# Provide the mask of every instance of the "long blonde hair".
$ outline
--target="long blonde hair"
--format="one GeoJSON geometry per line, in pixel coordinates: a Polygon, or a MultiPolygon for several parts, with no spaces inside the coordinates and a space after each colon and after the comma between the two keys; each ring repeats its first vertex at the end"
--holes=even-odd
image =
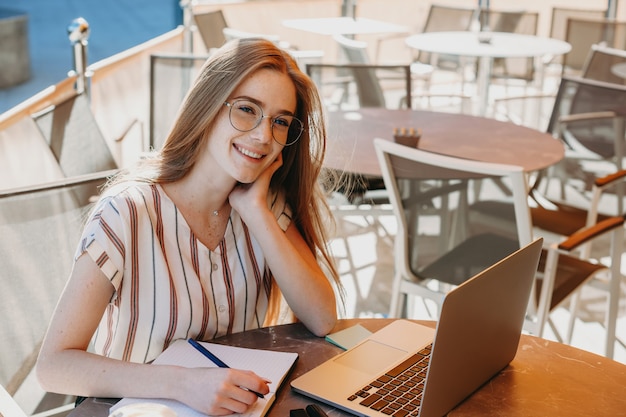
{"type": "MultiPolygon", "coordinates": [[[[172,128],[161,149],[152,157],[142,161],[138,170],[132,175],[133,179],[157,183],[167,183],[181,179],[188,173],[197,161],[200,150],[205,148],[208,135],[223,104],[242,81],[260,69],[272,69],[288,75],[296,88],[297,107],[295,115],[304,123],[304,130],[298,142],[283,149],[283,164],[272,177],[270,188],[274,190],[282,189],[293,212],[292,221],[329,275],[343,301],[343,292],[338,273],[327,245],[328,223],[333,219],[320,184],[323,162],[326,146],[326,130],[322,104],[317,89],[311,79],[299,69],[293,57],[270,41],[262,39],[242,39],[229,42],[214,53],[205,63],[180,108],[172,128]]],[[[275,322],[279,314],[281,294],[274,282],[266,323],[275,322]]],[[[113,182],[122,181],[121,176],[113,182]]]]}

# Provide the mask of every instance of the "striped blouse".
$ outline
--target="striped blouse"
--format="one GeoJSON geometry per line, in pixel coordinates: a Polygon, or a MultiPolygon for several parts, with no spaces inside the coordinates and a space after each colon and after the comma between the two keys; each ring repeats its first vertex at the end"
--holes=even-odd
{"type": "MultiPolygon", "coordinates": [[[[133,362],[151,362],[175,339],[192,337],[201,340],[209,340],[219,336],[262,326],[267,310],[272,277],[266,266],[262,250],[235,210],[231,211],[224,238],[215,250],[211,251],[198,241],[177,208],[160,186],[141,183],[119,184],[106,192],[93,211],[84,231],[75,258],[87,252],[113,284],[115,292],[92,339],[92,349],[101,355],[133,362]]],[[[290,222],[290,209],[285,205],[284,198],[272,198],[270,206],[282,229],[286,230],[290,222]]]]}

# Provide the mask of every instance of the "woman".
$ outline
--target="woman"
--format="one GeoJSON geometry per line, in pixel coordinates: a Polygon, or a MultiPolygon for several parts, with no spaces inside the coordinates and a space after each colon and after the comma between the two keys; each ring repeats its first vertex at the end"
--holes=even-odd
{"type": "Polygon", "coordinates": [[[300,71],[291,57],[268,41],[248,39],[228,43],[206,62],[182,107],[164,146],[153,158],[142,161],[137,170],[115,178],[103,193],[85,228],[69,280],[52,319],[38,362],[38,377],[46,391],[70,393],[78,396],[174,398],[204,413],[218,415],[243,412],[258,399],[253,392],[268,393],[267,381],[251,372],[222,368],[189,369],[148,364],[176,338],[205,340],[274,323],[281,312],[282,296],[295,316],[316,335],[326,335],[335,325],[337,308],[333,283],[339,287],[338,276],[325,245],[324,223],[329,213],[318,183],[325,146],[325,131],[320,100],[313,82],[300,71]]]}

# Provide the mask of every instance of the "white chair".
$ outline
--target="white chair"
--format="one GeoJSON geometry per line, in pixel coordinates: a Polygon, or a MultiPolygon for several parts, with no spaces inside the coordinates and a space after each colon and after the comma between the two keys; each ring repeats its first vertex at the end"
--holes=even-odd
{"type": "Polygon", "coordinates": [[[193,16],[199,33],[208,52],[223,45],[226,40],[223,29],[228,27],[223,11],[219,9],[214,10],[202,13],[195,13],[193,16]]]}
{"type": "Polygon", "coordinates": [[[23,410],[30,414],[39,408],[50,411],[50,415],[73,407],[75,397],[47,393],[39,386],[34,375],[35,366],[40,347],[55,306],[71,270],[73,255],[77,247],[87,212],[100,188],[115,171],[103,171],[96,173],[64,179],[53,182],[14,189],[0,191],[0,292],[5,300],[0,305],[0,315],[3,319],[3,336],[0,340],[0,355],[2,362],[0,369],[0,383],[10,396],[27,396],[28,404],[22,404],[23,410]]]}
{"type": "Polygon", "coordinates": [[[443,298],[450,288],[460,284],[531,241],[530,220],[525,198],[517,196],[518,224],[507,233],[500,233],[505,227],[475,229],[469,218],[470,199],[474,181],[486,178],[505,177],[517,187],[525,191],[526,185],[523,170],[518,167],[503,166],[439,155],[380,139],[374,139],[375,147],[397,224],[397,232],[395,244],[395,272],[389,316],[395,317],[406,313],[408,295],[415,295],[435,301],[437,312],[432,316],[437,317],[443,298]]]}
{"type": "Polygon", "coordinates": [[[11,395],[6,391],[4,387],[0,385],[0,415],[4,417],[27,417],[26,413],[25,413],[15,401],[11,395]]]}
{"type": "MultiPolygon", "coordinates": [[[[536,203],[531,209],[531,213],[536,232],[553,241],[559,242],[585,228],[592,228],[597,223],[625,213],[622,198],[626,181],[626,170],[621,170],[595,180],[593,186],[589,203],[585,208],[582,204],[573,205],[566,202],[553,201],[540,194],[534,189],[532,195],[536,203]]],[[[619,302],[623,291],[626,295],[626,290],[622,291],[621,257],[622,253],[623,238],[616,234],[613,238],[617,240],[611,244],[611,273],[594,277],[586,285],[600,290],[606,293],[608,307],[605,316],[600,320],[604,326],[607,333],[607,343],[606,356],[613,357],[615,342],[623,343],[617,338],[616,330],[619,302]]],[[[570,307],[570,318],[565,338],[566,343],[571,343],[576,319],[580,314],[583,307],[581,300],[581,290],[573,294],[570,307]]],[[[584,259],[591,259],[595,262],[602,262],[594,254],[605,255],[603,251],[593,251],[591,242],[580,246],[580,257],[584,259]]],[[[587,314],[589,322],[596,315],[587,314]]]]}
{"type": "MultiPolygon", "coordinates": [[[[395,269],[390,316],[396,317],[406,312],[407,298],[411,295],[434,300],[438,306],[451,286],[457,285],[534,239],[528,198],[529,188],[522,167],[467,160],[428,152],[378,138],[374,142],[398,228],[395,245],[395,269]],[[506,184],[512,192],[511,196],[494,199],[493,192],[470,193],[473,181],[490,178],[506,184]],[[441,223],[433,225],[432,213],[436,208],[441,223]]],[[[613,242],[609,255],[613,257],[612,266],[619,262],[615,256],[621,255],[624,218],[617,215],[575,233],[563,242],[556,242],[544,248],[533,293],[530,298],[525,327],[528,332],[541,336],[547,323],[552,326],[549,313],[560,306],[579,288],[598,274],[609,273],[611,283],[619,282],[621,276],[605,265],[591,262],[578,256],[576,250],[598,237],[610,234],[613,242]]],[[[612,353],[613,334],[607,332],[607,356],[612,353]]]]}

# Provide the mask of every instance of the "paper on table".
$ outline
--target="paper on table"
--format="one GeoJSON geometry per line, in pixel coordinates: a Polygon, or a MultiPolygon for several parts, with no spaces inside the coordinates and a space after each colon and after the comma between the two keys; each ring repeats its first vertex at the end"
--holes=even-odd
{"type": "MultiPolygon", "coordinates": [[[[275,399],[276,392],[299,355],[296,353],[244,348],[204,342],[199,342],[205,347],[232,368],[250,370],[258,375],[271,381],[269,387],[270,393],[266,394],[264,399],[259,398],[244,414],[232,414],[232,416],[253,417],[262,417],[267,411],[275,399]]],[[[186,367],[218,367],[184,340],[180,339],[171,344],[153,363],[159,365],[176,365],[186,367]]],[[[156,399],[124,398],[111,408],[111,412],[123,406],[134,403],[147,401],[165,405],[173,409],[181,417],[201,417],[205,415],[175,400],[156,399]]]]}
{"type": "Polygon", "coordinates": [[[326,336],[326,340],[346,350],[351,348],[369,336],[372,332],[368,330],[359,324],[353,326],[333,333],[326,336]]]}

